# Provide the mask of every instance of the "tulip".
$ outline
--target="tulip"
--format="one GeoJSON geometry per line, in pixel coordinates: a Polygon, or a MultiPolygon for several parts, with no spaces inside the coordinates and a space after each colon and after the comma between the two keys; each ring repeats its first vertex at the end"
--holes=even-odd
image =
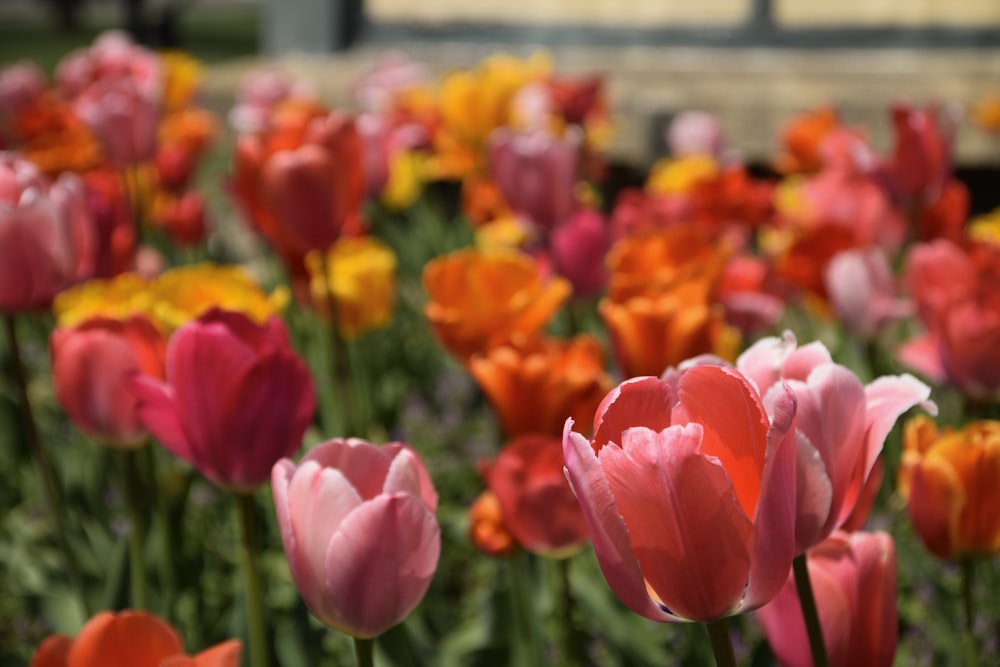
{"type": "Polygon", "coordinates": [[[473,546],[483,553],[493,557],[500,558],[512,555],[518,549],[518,542],[504,520],[504,512],[496,495],[493,491],[486,490],[474,501],[468,512],[468,533],[469,539],[473,546]]]}
{"type": "Polygon", "coordinates": [[[75,175],[66,174],[50,185],[34,165],[10,153],[0,152],[0,311],[9,314],[48,306],[58,292],[89,276],[93,268],[94,240],[81,183],[75,175]]]}
{"type": "Polygon", "coordinates": [[[885,439],[900,414],[918,404],[934,414],[936,407],[929,399],[931,389],[911,375],[879,377],[866,386],[846,367],[833,363],[828,350],[818,341],[798,348],[794,335],[787,331],[783,340],[773,337],[762,339],[745,351],[736,362],[736,368],[756,384],[767,406],[790,389],[797,397],[798,489],[795,530],[797,554],[819,543],[847,520],[856,505],[883,447],[885,439]]]}
{"type": "Polygon", "coordinates": [[[725,136],[724,129],[716,116],[703,111],[691,110],[681,112],[674,117],[665,133],[665,138],[671,155],[677,157],[700,154],[720,157],[725,147],[725,136]]]}
{"type": "Polygon", "coordinates": [[[610,237],[608,224],[600,213],[590,210],[582,210],[571,215],[567,221],[555,228],[552,232],[550,242],[550,252],[557,271],[572,283],[574,296],[578,298],[592,297],[600,292],[604,287],[607,277],[603,259],[609,247],[610,237]]]}
{"type": "Polygon", "coordinates": [[[0,71],[0,119],[13,119],[23,110],[36,104],[47,88],[46,75],[38,65],[30,61],[23,61],[4,68],[0,71]]]}
{"type": "Polygon", "coordinates": [[[950,178],[953,166],[953,145],[959,112],[948,107],[942,117],[937,105],[931,104],[925,109],[916,109],[906,103],[897,103],[892,106],[891,117],[895,133],[894,158],[894,167],[902,192],[908,199],[923,202],[932,202],[937,198],[950,178]]]}
{"type": "Polygon", "coordinates": [[[423,463],[414,450],[398,442],[378,447],[357,439],[328,441],[312,449],[297,465],[285,458],[274,466],[272,476],[273,495],[285,553],[297,587],[312,612],[326,625],[359,639],[371,639],[402,621],[421,601],[436,570],[440,549],[440,530],[435,514],[438,498],[423,463]]]}
{"type": "Polygon", "coordinates": [[[504,198],[513,211],[523,217],[543,235],[568,219],[576,207],[575,187],[580,160],[580,136],[575,134],[563,139],[559,139],[541,130],[523,134],[515,134],[506,128],[500,128],[490,136],[489,147],[492,174],[504,198]]]}
{"type": "MultiPolygon", "coordinates": [[[[847,533],[838,531],[807,552],[808,573],[815,591],[820,621],[831,667],[848,667],[858,665],[874,667],[890,667],[893,663],[898,637],[896,589],[896,556],[892,537],[885,533],[847,533]]],[[[806,635],[794,579],[790,576],[774,600],[755,612],[772,649],[783,667],[810,667],[813,663],[806,635]]]]}
{"type": "Polygon", "coordinates": [[[770,419],[754,386],[735,369],[703,365],[668,373],[665,379],[643,377],[626,381],[608,394],[595,415],[592,441],[572,431],[573,421],[568,419],[562,439],[567,475],[583,510],[600,566],[612,590],[636,613],[656,621],[698,621],[714,623],[727,616],[756,609],[777,594],[787,577],[794,553],[795,475],[794,394],[789,390],[776,392],[770,419]]]}
{"type": "Polygon", "coordinates": [[[898,291],[893,279],[887,256],[881,248],[873,246],[866,250],[858,249],[841,252],[834,256],[827,265],[824,274],[825,286],[834,311],[850,332],[865,339],[871,339],[890,322],[910,314],[911,310],[909,302],[897,296],[898,291]]]}
{"type": "Polygon", "coordinates": [[[782,139],[783,149],[776,159],[776,168],[782,173],[810,172],[817,171],[822,167],[821,148],[823,141],[840,122],[838,111],[830,106],[823,106],[802,113],[792,118],[782,130],[782,139]]]}
{"type": "Polygon", "coordinates": [[[485,252],[469,249],[454,252],[427,262],[423,272],[423,282],[429,301],[425,308],[425,315],[440,343],[455,356],[464,361],[476,353],[483,353],[507,343],[525,343],[538,334],[569,295],[572,286],[562,278],[544,281],[535,262],[528,255],[512,252],[485,252]]]}
{"type": "Polygon", "coordinates": [[[75,639],[61,635],[52,635],[40,644],[31,661],[30,667],[172,667],[239,667],[242,649],[240,642],[236,640],[225,641],[192,657],[185,656],[182,640],[175,629],[159,617],[140,611],[105,612],[97,614],[87,621],[75,639]]]}
{"type": "Polygon", "coordinates": [[[121,168],[132,166],[152,160],[156,150],[157,128],[161,113],[159,96],[144,90],[128,78],[107,78],[91,84],[74,100],[74,107],[77,113],[100,139],[107,157],[115,167],[121,168]]]}
{"type": "Polygon", "coordinates": [[[200,192],[194,191],[189,191],[179,196],[164,194],[157,200],[157,204],[153,214],[154,222],[163,229],[174,244],[183,247],[195,246],[204,240],[206,233],[206,203],[200,192]]]}
{"type": "Polygon", "coordinates": [[[53,383],[57,400],[77,427],[89,436],[115,447],[132,448],[142,444],[147,436],[139,421],[136,401],[126,386],[126,379],[137,372],[155,378],[162,378],[164,374],[164,355],[165,343],[162,336],[148,320],[139,315],[123,321],[95,317],[71,328],[59,327],[52,334],[50,341],[53,383]]]}
{"type": "Polygon", "coordinates": [[[505,345],[482,355],[474,355],[468,362],[468,368],[496,411],[504,433],[509,437],[531,434],[543,434],[558,438],[567,415],[584,422],[595,411],[602,398],[611,389],[611,381],[604,369],[604,353],[598,341],[586,334],[567,341],[544,339],[534,344],[521,346],[505,345]]]}
{"type": "Polygon", "coordinates": [[[395,99],[401,92],[427,84],[431,81],[430,73],[425,65],[411,60],[399,52],[388,52],[381,55],[372,68],[356,81],[353,87],[353,95],[359,107],[365,111],[380,114],[391,111],[395,99]]]}
{"type": "Polygon", "coordinates": [[[1000,554],[1000,456],[1000,421],[979,421],[970,423],[958,430],[949,429],[939,430],[931,420],[919,415],[907,422],[904,434],[904,451],[899,476],[899,488],[902,496],[907,500],[909,513],[916,531],[930,550],[940,558],[959,559],[1000,554]]]}
{"type": "Polygon", "coordinates": [[[309,370],[291,349],[284,326],[276,316],[258,326],[244,314],[214,309],[183,326],[171,336],[166,353],[166,381],[144,376],[134,377],[128,386],[137,399],[140,422],[166,449],[195,466],[208,480],[232,492],[249,493],[266,481],[275,462],[297,450],[312,418],[316,401],[309,370]]]}
{"type": "Polygon", "coordinates": [[[484,467],[483,475],[489,489],[495,496],[502,512],[502,522],[520,545],[530,552],[538,555],[560,558],[575,554],[588,540],[587,523],[563,472],[563,457],[559,438],[526,434],[505,445],[495,460],[484,467]]]}

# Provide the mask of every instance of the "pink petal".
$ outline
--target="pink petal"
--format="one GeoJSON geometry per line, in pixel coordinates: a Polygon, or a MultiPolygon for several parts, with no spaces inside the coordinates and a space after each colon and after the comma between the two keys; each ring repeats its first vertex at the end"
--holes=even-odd
{"type": "Polygon", "coordinates": [[[796,555],[803,552],[823,539],[822,531],[831,514],[833,488],[827,473],[827,467],[819,453],[800,430],[797,439],[797,511],[795,531],[796,541],[796,555]]]}
{"type": "Polygon", "coordinates": [[[436,519],[417,496],[397,494],[390,496],[380,496],[363,504],[346,518],[330,541],[326,559],[326,575],[322,613],[313,608],[330,626],[360,638],[370,638],[378,635],[402,621],[421,601],[428,588],[437,566],[440,549],[440,529],[436,519]]]}
{"type": "Polygon", "coordinates": [[[901,363],[911,368],[935,383],[942,383],[948,378],[941,357],[940,344],[937,338],[930,335],[924,335],[910,340],[902,344],[897,351],[897,356],[901,363]]]}
{"type": "Polygon", "coordinates": [[[185,461],[192,462],[194,456],[188,436],[178,417],[171,390],[164,382],[142,375],[135,375],[126,379],[127,387],[137,401],[137,414],[141,425],[166,449],[185,461]]]}
{"type": "Polygon", "coordinates": [[[670,425],[672,405],[675,401],[670,384],[655,377],[638,377],[627,380],[608,393],[596,411],[594,423],[594,443],[599,447],[609,442],[620,443],[621,435],[628,428],[641,425],[656,431],[662,430],[670,425]]]}
{"type": "Polygon", "coordinates": [[[931,388],[910,374],[904,374],[897,376],[885,376],[877,378],[865,387],[867,415],[865,442],[864,477],[867,477],[881,452],[886,438],[900,416],[911,408],[918,405],[932,416],[937,415],[937,406],[930,398],[931,388]]]}
{"type": "Polygon", "coordinates": [[[383,486],[393,458],[393,451],[386,448],[380,448],[359,439],[334,439],[314,448],[301,461],[314,461],[325,467],[337,468],[352,484],[363,500],[369,500],[382,493],[383,486]]]}

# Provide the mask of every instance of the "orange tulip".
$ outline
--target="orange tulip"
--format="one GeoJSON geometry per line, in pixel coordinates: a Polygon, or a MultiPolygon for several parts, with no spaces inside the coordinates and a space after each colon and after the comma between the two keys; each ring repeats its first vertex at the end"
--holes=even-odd
{"type": "Polygon", "coordinates": [[[610,377],[604,370],[603,351],[599,342],[591,336],[582,335],[570,340],[545,339],[526,346],[504,345],[481,355],[474,355],[468,362],[469,370],[488,398],[498,415],[504,433],[509,437],[531,434],[543,434],[558,438],[566,418],[571,416],[580,423],[586,423],[612,385],[610,377]]]}
{"type": "Polygon", "coordinates": [[[563,278],[544,280],[535,262],[528,255],[512,252],[484,252],[474,249],[465,249],[432,260],[424,267],[423,284],[430,300],[424,312],[441,344],[451,353],[462,360],[510,342],[519,344],[527,341],[541,330],[571,293],[571,285],[563,278]]]}
{"type": "Polygon", "coordinates": [[[29,667],[236,667],[240,664],[241,644],[236,640],[230,640],[191,657],[185,655],[181,638],[169,624],[154,615],[139,611],[125,611],[117,613],[105,611],[97,614],[88,621],[75,639],[60,635],[51,636],[41,643],[33,657],[29,667]]]}
{"type": "Polygon", "coordinates": [[[907,421],[904,433],[904,452],[899,477],[899,490],[908,503],[909,513],[915,528],[931,551],[942,558],[958,558],[1000,554],[1000,465],[1000,421],[982,421],[970,423],[960,430],[947,429],[939,430],[930,418],[922,415],[907,421]]]}
{"type": "Polygon", "coordinates": [[[480,494],[468,510],[468,534],[470,542],[481,552],[494,557],[505,557],[514,553],[518,547],[518,543],[505,522],[502,508],[496,494],[488,490],[480,494]]]}
{"type": "Polygon", "coordinates": [[[793,117],[786,125],[782,133],[782,150],[775,160],[776,168],[783,173],[790,173],[818,171],[822,165],[820,146],[830,131],[839,125],[839,115],[836,109],[830,106],[822,106],[793,117]]]}

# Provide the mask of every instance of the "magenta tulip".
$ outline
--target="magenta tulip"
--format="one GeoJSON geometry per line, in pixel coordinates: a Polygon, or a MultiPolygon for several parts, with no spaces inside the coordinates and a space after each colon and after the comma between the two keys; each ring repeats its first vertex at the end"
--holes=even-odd
{"type": "Polygon", "coordinates": [[[575,297],[593,297],[604,288],[607,277],[604,262],[604,257],[610,245],[610,234],[609,225],[600,213],[592,210],[580,210],[570,216],[568,220],[553,230],[550,242],[550,254],[559,273],[571,281],[575,297]]]}
{"type": "Polygon", "coordinates": [[[140,421],[149,432],[171,452],[195,466],[208,480],[232,492],[251,492],[266,481],[275,462],[297,450],[314,413],[315,395],[307,366],[293,353],[282,321],[274,316],[260,327],[242,314],[214,309],[183,326],[172,335],[166,351],[166,382],[145,376],[133,377],[129,387],[137,399],[140,421]]]}
{"type": "Polygon", "coordinates": [[[373,638],[402,621],[423,599],[436,569],[440,550],[440,528],[435,516],[438,498],[426,469],[416,452],[402,443],[392,443],[379,447],[358,439],[328,441],[312,449],[297,466],[289,459],[280,460],[273,468],[272,489],[285,552],[295,583],[312,612],[326,625],[360,639],[373,638]]]}
{"type": "Polygon", "coordinates": [[[846,521],[854,508],[881,451],[886,437],[901,414],[918,404],[933,414],[937,407],[929,400],[930,388],[910,375],[880,377],[865,386],[849,368],[834,363],[827,348],[818,341],[799,347],[792,333],[786,332],[784,338],[769,337],[757,342],[742,354],[736,364],[737,369],[755,382],[766,406],[775,406],[790,387],[797,399],[798,490],[795,532],[797,555],[820,542],[846,521]]]}
{"type": "Polygon", "coordinates": [[[626,381],[607,395],[596,413],[592,442],[572,430],[572,419],[565,424],[563,448],[568,478],[583,510],[601,568],[611,588],[631,610],[656,621],[713,621],[760,607],[778,593],[788,575],[794,553],[794,520],[796,485],[794,425],[795,398],[790,390],[776,392],[773,419],[768,416],[756,390],[736,369],[703,365],[668,373],[665,379],[642,377],[626,381]]]}
{"type": "MultiPolygon", "coordinates": [[[[807,565],[817,605],[819,618],[831,667],[889,667],[893,664],[898,638],[896,587],[896,556],[892,538],[886,533],[847,533],[839,531],[807,552],[807,565]]],[[[794,578],[790,575],[783,588],[773,601],[757,611],[757,616],[774,653],[783,667],[810,667],[813,663],[794,578]]]]}

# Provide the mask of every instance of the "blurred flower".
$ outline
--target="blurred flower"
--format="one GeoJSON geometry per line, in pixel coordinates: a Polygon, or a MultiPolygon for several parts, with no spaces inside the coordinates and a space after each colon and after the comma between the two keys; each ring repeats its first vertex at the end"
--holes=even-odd
{"type": "Polygon", "coordinates": [[[204,240],[206,233],[206,204],[204,198],[200,192],[191,190],[179,196],[163,193],[156,199],[151,216],[154,223],[166,232],[172,243],[178,246],[187,247],[197,245],[204,240]]]}
{"type": "Polygon", "coordinates": [[[570,283],[561,278],[544,281],[535,263],[528,255],[512,252],[485,252],[467,248],[436,258],[427,263],[423,272],[423,284],[429,299],[424,312],[439,342],[452,354],[462,360],[510,342],[517,344],[528,341],[543,329],[571,292],[570,283]]]}
{"type": "Polygon", "coordinates": [[[816,545],[844,523],[854,509],[891,429],[899,416],[916,404],[936,415],[936,405],[929,400],[931,389],[910,375],[878,377],[865,387],[849,368],[834,363],[827,348],[818,341],[799,347],[792,332],[786,332],[784,338],[770,337],[762,339],[745,351],[736,362],[736,369],[753,381],[760,392],[764,405],[770,407],[789,390],[794,393],[798,405],[796,414],[798,485],[795,527],[796,555],[816,545]]]}
{"type": "Polygon", "coordinates": [[[655,195],[680,194],[689,193],[697,182],[712,179],[718,175],[721,167],[717,160],[711,155],[700,153],[696,153],[674,158],[668,158],[658,161],[651,169],[645,187],[647,193],[655,195]]]}
{"type": "Polygon", "coordinates": [[[424,464],[414,450],[398,442],[378,447],[361,440],[331,440],[312,449],[297,466],[287,458],[273,465],[272,489],[286,557],[298,589],[315,616],[328,626],[358,638],[374,638],[400,622],[422,601],[436,569],[440,550],[440,529],[435,516],[438,498],[424,464]]]}
{"type": "Polygon", "coordinates": [[[775,168],[782,173],[814,172],[819,170],[823,163],[821,156],[821,145],[830,132],[839,125],[839,114],[833,106],[822,106],[798,114],[785,124],[781,134],[782,149],[775,160],[775,168]]]}
{"type": "Polygon", "coordinates": [[[907,421],[904,433],[904,450],[899,475],[899,491],[907,501],[909,513],[915,529],[931,552],[942,558],[955,559],[1000,554],[1000,459],[1000,421],[979,421],[967,423],[963,428],[939,430],[931,419],[921,415],[907,421]]]}
{"type": "Polygon", "coordinates": [[[396,257],[391,248],[370,235],[340,239],[323,255],[316,251],[307,256],[306,262],[311,278],[311,289],[314,306],[320,311],[329,314],[331,300],[335,311],[334,320],[339,331],[345,338],[356,338],[374,330],[385,327],[391,322],[395,301],[396,257]]]}
{"type": "Polygon", "coordinates": [[[871,339],[887,324],[910,314],[913,310],[909,301],[898,296],[899,291],[895,283],[885,251],[875,245],[866,249],[849,250],[836,254],[827,265],[823,276],[830,302],[836,315],[851,333],[862,338],[871,339]]]}
{"type": "Polygon", "coordinates": [[[134,376],[128,386],[137,400],[140,422],[166,449],[195,466],[211,482],[230,491],[249,494],[266,481],[275,462],[297,450],[314,413],[315,397],[309,370],[291,348],[284,325],[274,316],[261,327],[241,313],[213,310],[181,327],[170,339],[166,351],[166,381],[144,376],[134,376]]]}
{"type": "Polygon", "coordinates": [[[717,158],[721,156],[725,147],[725,136],[724,129],[716,116],[707,112],[696,110],[687,110],[679,113],[672,119],[665,133],[665,139],[671,155],[675,157],[683,157],[691,155],[705,155],[712,156],[717,158]]]}
{"type": "Polygon", "coordinates": [[[37,104],[40,98],[48,88],[47,78],[43,70],[35,63],[31,61],[22,61],[0,69],[0,121],[14,118],[27,108],[37,104]]]}
{"type": "Polygon", "coordinates": [[[1000,92],[991,92],[983,96],[975,106],[974,110],[973,119],[976,125],[988,132],[995,133],[1000,133],[1000,92]]]}
{"type": "Polygon", "coordinates": [[[412,60],[402,53],[391,51],[382,54],[371,69],[356,81],[353,88],[354,97],[361,109],[368,112],[381,113],[389,111],[400,93],[409,89],[430,83],[431,77],[427,67],[421,63],[412,60]]]}
{"type": "Polygon", "coordinates": [[[52,635],[38,646],[29,667],[153,667],[239,667],[242,649],[239,640],[229,640],[202,652],[192,658],[185,655],[182,640],[175,629],[162,619],[146,612],[125,610],[120,612],[102,611],[88,620],[75,639],[62,635],[52,635]]]}
{"type": "MultiPolygon", "coordinates": [[[[850,533],[838,532],[807,552],[807,563],[830,667],[862,665],[873,667],[889,667],[893,665],[898,638],[898,624],[896,589],[896,555],[892,537],[886,533],[850,533]]],[[[756,614],[772,649],[783,667],[810,667],[813,663],[794,577],[790,573],[788,579],[773,601],[758,610],[756,614]]]]}
{"type": "Polygon", "coordinates": [[[738,328],[743,337],[751,338],[760,332],[769,329],[777,323],[784,311],[784,302],[780,297],[774,294],[773,277],[770,269],[764,261],[757,257],[749,254],[735,255],[727,261],[719,280],[717,292],[718,301],[724,305],[727,322],[738,328]]]}
{"type": "Polygon", "coordinates": [[[0,152],[0,311],[9,314],[48,306],[58,292],[92,275],[95,250],[94,230],[88,213],[82,182],[74,174],[64,174],[51,184],[34,165],[12,153],[0,152]]]}
{"type": "Polygon", "coordinates": [[[526,345],[506,345],[494,348],[486,353],[473,355],[468,361],[468,369],[493,406],[505,435],[510,438],[530,434],[539,434],[558,437],[567,416],[585,422],[611,387],[611,380],[604,368],[604,353],[599,341],[589,335],[580,335],[570,340],[546,338],[526,345]]]}
{"type": "Polygon", "coordinates": [[[580,135],[571,133],[561,140],[542,130],[525,133],[515,133],[507,128],[500,128],[490,135],[489,146],[490,169],[500,191],[513,212],[525,218],[542,236],[568,219],[576,207],[575,187],[580,160],[580,135]]]}
{"type": "Polygon", "coordinates": [[[73,327],[91,318],[97,317],[124,320],[136,314],[151,315],[153,309],[151,305],[152,296],[149,281],[134,273],[122,273],[110,279],[97,279],[89,280],[74,287],[60,292],[53,302],[52,309],[56,317],[57,325],[61,327],[73,327]]]}
{"type": "Polygon", "coordinates": [[[119,174],[108,168],[90,170],[83,175],[87,202],[87,208],[92,216],[96,239],[96,254],[93,276],[97,278],[110,278],[133,268],[136,252],[135,228],[132,224],[131,214],[119,174]]]}
{"type": "Polygon", "coordinates": [[[272,112],[283,103],[291,99],[315,100],[315,94],[305,83],[295,81],[288,73],[275,69],[252,70],[243,76],[236,90],[235,103],[228,115],[229,124],[238,133],[249,133],[264,132],[270,129],[272,112]]]}
{"type": "Polygon", "coordinates": [[[180,110],[193,104],[203,77],[202,67],[199,61],[186,52],[174,51],[161,52],[159,56],[163,71],[163,106],[165,111],[170,112],[180,110]]]}
{"type": "Polygon", "coordinates": [[[554,264],[558,272],[572,283],[574,296],[578,298],[593,297],[603,289],[607,279],[607,273],[604,263],[604,257],[610,245],[610,231],[607,222],[599,212],[588,209],[582,209],[574,213],[562,224],[552,230],[549,245],[549,250],[554,264]]]}
{"type": "Polygon", "coordinates": [[[957,109],[946,107],[941,114],[937,104],[929,104],[926,109],[917,109],[906,103],[895,103],[891,109],[891,118],[895,134],[894,158],[893,167],[903,194],[908,200],[921,203],[935,201],[951,177],[953,166],[953,147],[955,132],[960,113],[957,109]]]}
{"type": "Polygon", "coordinates": [[[503,523],[521,546],[531,553],[556,558],[566,557],[579,551],[588,541],[587,526],[580,505],[572,491],[563,470],[564,464],[560,438],[538,435],[523,435],[506,444],[493,462],[483,466],[482,473],[489,491],[494,494],[502,511],[503,523]]]}
{"type": "Polygon", "coordinates": [[[12,132],[14,142],[25,157],[34,163],[46,174],[53,178],[64,172],[83,173],[98,166],[104,158],[97,138],[76,115],[70,104],[50,90],[36,99],[34,103],[24,108],[14,117],[12,132]]]}
{"type": "Polygon", "coordinates": [[[57,327],[50,337],[52,377],[56,398],[75,426],[89,436],[112,447],[125,448],[137,447],[145,442],[147,435],[139,422],[136,401],[126,386],[126,378],[137,373],[160,379],[164,376],[165,343],[162,336],[150,322],[141,316],[133,316],[123,321],[101,318],[92,318],[72,328],[57,327]]]}
{"type": "Polygon", "coordinates": [[[152,51],[134,43],[125,32],[112,30],[100,34],[89,48],[80,49],[65,56],[56,67],[56,81],[60,94],[70,100],[74,99],[94,83],[115,79],[127,79],[132,81],[140,94],[160,94],[163,88],[163,71],[160,57],[152,51]]]}
{"type": "Polygon", "coordinates": [[[562,440],[568,479],[581,504],[602,571],[613,591],[635,612],[657,621],[711,621],[757,608],[775,596],[787,578],[794,552],[795,475],[794,396],[789,390],[778,394],[769,418],[755,387],[735,370],[716,366],[695,366],[660,379],[645,377],[626,381],[606,396],[595,416],[592,442],[572,431],[573,421],[568,419],[562,440]]]}
{"type": "Polygon", "coordinates": [[[476,549],[490,556],[499,558],[512,555],[518,548],[518,543],[504,519],[504,513],[496,494],[489,490],[485,490],[479,495],[468,511],[468,532],[469,540],[476,549]]]}
{"type": "Polygon", "coordinates": [[[188,187],[194,176],[199,161],[218,133],[216,117],[205,109],[187,108],[178,110],[163,117],[158,127],[158,145],[154,158],[154,162],[159,186],[172,192],[179,192],[188,187]]]}

